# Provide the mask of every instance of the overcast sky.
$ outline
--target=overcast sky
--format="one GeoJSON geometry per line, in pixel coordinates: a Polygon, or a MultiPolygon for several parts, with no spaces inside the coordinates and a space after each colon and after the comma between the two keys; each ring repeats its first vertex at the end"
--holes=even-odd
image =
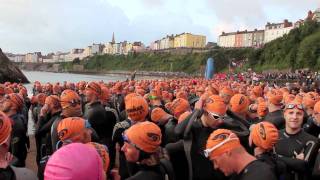
{"type": "Polygon", "coordinates": [[[305,18],[308,10],[314,10],[320,7],[320,0],[0,0],[0,46],[5,52],[22,53],[40,51],[44,54],[51,52],[62,51],[69,51],[73,48],[83,48],[93,43],[103,43],[111,41],[113,31],[115,34],[115,38],[117,42],[125,40],[131,41],[141,41],[147,45],[154,41],[163,37],[169,34],[176,34],[184,32],[190,32],[196,34],[202,34],[207,36],[207,41],[216,41],[218,36],[223,31],[227,32],[247,29],[251,30],[255,28],[263,29],[266,22],[280,22],[286,19],[293,21],[300,19],[305,18]]]}

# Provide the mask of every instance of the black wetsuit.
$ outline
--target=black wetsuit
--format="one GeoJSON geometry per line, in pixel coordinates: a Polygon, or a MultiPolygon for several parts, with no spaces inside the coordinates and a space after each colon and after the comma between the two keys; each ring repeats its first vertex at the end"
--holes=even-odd
{"type": "Polygon", "coordinates": [[[278,111],[270,112],[265,116],[264,121],[270,122],[276,126],[277,128],[277,129],[281,130],[279,129],[284,129],[285,127],[285,120],[283,116],[283,110],[276,110],[278,111]]]}
{"type": "Polygon", "coordinates": [[[165,176],[161,170],[160,167],[160,165],[150,166],[141,166],[143,165],[139,166],[139,171],[130,177],[125,180],[165,180],[165,176]]]}
{"type": "Polygon", "coordinates": [[[86,99],[84,94],[79,94],[81,103],[82,112],[84,112],[85,108],[85,104],[86,102],[85,101],[86,99]]]}
{"type": "MultiPolygon", "coordinates": [[[[112,138],[112,144],[109,149],[110,151],[110,165],[111,169],[114,167],[115,163],[115,158],[116,152],[115,148],[117,143],[119,144],[120,148],[123,146],[124,142],[122,137],[122,133],[132,125],[132,122],[128,119],[125,120],[115,124],[112,138]]],[[[125,179],[129,177],[138,171],[138,168],[135,163],[130,163],[126,161],[125,154],[121,151],[120,150],[119,157],[119,173],[121,177],[121,179],[125,179]]]]}
{"type": "Polygon", "coordinates": [[[52,124],[50,132],[51,134],[51,138],[52,152],[55,152],[57,149],[57,144],[59,141],[58,133],[57,132],[57,128],[59,123],[63,118],[63,116],[62,118],[60,114],[60,117],[55,119],[52,124]]]}
{"type": "Polygon", "coordinates": [[[169,119],[167,123],[163,126],[163,134],[162,132],[163,139],[162,137],[163,141],[162,144],[165,145],[169,143],[175,142],[179,140],[177,136],[174,131],[175,128],[178,123],[178,121],[174,118],[170,118],[172,119],[169,119]]]}
{"type": "Polygon", "coordinates": [[[238,174],[232,177],[231,180],[277,180],[276,175],[268,164],[258,160],[255,160],[250,163],[238,174]]]}
{"type": "Polygon", "coordinates": [[[37,122],[39,118],[40,111],[42,107],[42,106],[38,104],[34,106],[32,106],[32,110],[31,108],[32,112],[32,116],[35,124],[37,124],[37,122]]]}
{"type": "Polygon", "coordinates": [[[27,107],[29,106],[25,103],[23,106],[22,110],[22,114],[23,114],[25,121],[24,123],[27,129],[28,126],[28,122],[29,116],[28,112],[29,114],[29,108],[31,107],[27,107]]]}
{"type": "Polygon", "coordinates": [[[11,142],[11,151],[13,155],[18,159],[11,164],[17,167],[25,167],[25,162],[27,155],[27,146],[29,142],[28,143],[27,131],[26,127],[24,123],[27,120],[25,120],[23,115],[18,113],[11,116],[10,117],[14,122],[13,126],[13,130],[11,142]]]}
{"type": "MultiPolygon", "coordinates": [[[[41,152],[45,147],[46,142],[44,142],[45,137],[45,133],[43,133],[39,134],[39,129],[42,128],[43,125],[51,119],[51,114],[47,114],[43,117],[38,116],[40,117],[39,118],[37,122],[35,131],[36,149],[36,161],[39,166],[40,159],[42,158],[42,152],[41,152]]],[[[50,150],[51,148],[51,139],[49,144],[50,146],[50,150]]],[[[49,127],[49,132],[50,134],[51,125],[49,127]]]]}
{"type": "Polygon", "coordinates": [[[33,172],[33,171],[30,170],[26,168],[18,168],[13,166],[9,166],[6,168],[0,168],[0,180],[37,180],[37,178],[33,172]]]}
{"type": "Polygon", "coordinates": [[[283,178],[285,173],[286,173],[286,164],[277,157],[277,155],[272,152],[265,152],[261,154],[256,156],[257,159],[264,162],[269,165],[275,174],[278,179],[282,179],[283,178]]]}
{"type": "Polygon", "coordinates": [[[319,151],[317,156],[315,160],[314,169],[313,167],[312,175],[313,179],[317,180],[320,179],[320,151],[319,151]]]}
{"type": "Polygon", "coordinates": [[[279,157],[279,159],[283,161],[287,166],[287,170],[285,175],[285,179],[296,179],[300,180],[311,179],[311,171],[312,171],[316,155],[319,148],[319,143],[317,138],[307,133],[302,130],[295,134],[287,134],[283,129],[280,133],[280,138],[278,142],[275,147],[275,152],[279,157]],[[295,157],[295,153],[297,154],[304,153],[304,160],[296,159],[295,157]]]}
{"type": "MultiPolygon", "coordinates": [[[[203,151],[205,148],[206,143],[209,136],[215,129],[208,127],[204,127],[201,122],[200,118],[193,122],[191,130],[192,141],[191,152],[190,154],[192,162],[193,179],[198,180],[205,180],[214,179],[218,180],[223,179],[227,179],[220,171],[214,170],[212,162],[207,158],[203,155],[203,151]]],[[[249,132],[244,126],[239,126],[239,122],[233,120],[229,118],[224,120],[225,123],[220,126],[219,128],[229,129],[235,132],[241,140],[244,136],[244,140],[248,138],[249,132]]],[[[191,118],[188,118],[176,126],[175,131],[178,136],[182,137],[187,126],[191,118]]],[[[192,113],[195,113],[200,110],[196,110],[192,113]]]]}
{"type": "Polygon", "coordinates": [[[40,146],[39,153],[39,155],[37,151],[38,174],[38,177],[40,180],[44,178],[44,169],[47,162],[49,156],[53,153],[51,137],[51,128],[54,121],[59,120],[62,118],[60,116],[61,112],[56,112],[48,118],[43,118],[45,119],[40,118],[37,124],[35,135],[36,140],[39,141],[40,146]]]}
{"type": "Polygon", "coordinates": [[[308,120],[308,121],[304,126],[304,131],[318,138],[320,138],[320,126],[315,123],[312,117],[311,116],[308,120]]]}
{"type": "Polygon", "coordinates": [[[8,167],[4,169],[2,168],[0,168],[0,179],[3,180],[15,180],[15,176],[14,172],[10,166],[8,166],[8,167]]]}
{"type": "Polygon", "coordinates": [[[103,106],[100,102],[93,102],[95,103],[87,104],[85,105],[84,118],[88,120],[90,123],[92,127],[97,133],[99,137],[99,143],[106,145],[109,147],[111,145],[113,129],[116,122],[116,118],[114,114],[110,112],[107,112],[103,106]]]}
{"type": "Polygon", "coordinates": [[[37,127],[36,129],[35,136],[39,136],[41,139],[42,144],[45,145],[45,152],[42,153],[45,153],[41,155],[49,155],[53,153],[52,147],[51,144],[51,128],[53,123],[57,120],[61,119],[61,115],[60,117],[61,112],[60,111],[51,115],[47,120],[41,121],[39,122],[37,127]]]}
{"type": "Polygon", "coordinates": [[[112,107],[113,108],[117,110],[119,114],[124,110],[125,110],[125,105],[124,100],[125,96],[121,94],[115,94],[117,95],[113,95],[110,99],[111,99],[111,103],[112,107]]]}
{"type": "MultiPolygon", "coordinates": [[[[54,152],[63,145],[61,144],[63,143],[61,143],[57,145],[57,144],[59,141],[58,132],[57,134],[57,129],[59,122],[63,119],[68,117],[64,117],[60,115],[60,118],[56,118],[53,123],[51,127],[51,138],[52,152],[54,152]]],[[[99,140],[98,134],[96,132],[93,128],[90,128],[92,133],[91,134],[91,141],[94,142],[98,142],[99,140]]]]}

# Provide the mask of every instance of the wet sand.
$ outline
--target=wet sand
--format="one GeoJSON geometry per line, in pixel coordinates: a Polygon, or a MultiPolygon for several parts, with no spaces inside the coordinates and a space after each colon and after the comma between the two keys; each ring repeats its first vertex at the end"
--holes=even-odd
{"type": "Polygon", "coordinates": [[[36,155],[36,147],[34,135],[35,129],[32,117],[31,111],[29,110],[28,130],[28,132],[27,133],[30,139],[30,149],[29,149],[26,161],[26,167],[32,170],[36,173],[37,172],[36,155]]]}
{"type": "Polygon", "coordinates": [[[30,137],[30,148],[28,152],[26,163],[26,167],[32,170],[36,173],[37,172],[36,155],[36,149],[35,140],[34,136],[30,136],[29,139],[30,137]]]}

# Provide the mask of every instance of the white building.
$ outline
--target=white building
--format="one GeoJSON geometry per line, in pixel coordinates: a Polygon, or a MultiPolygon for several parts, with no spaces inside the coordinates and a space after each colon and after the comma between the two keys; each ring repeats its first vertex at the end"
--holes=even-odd
{"type": "Polygon", "coordinates": [[[243,36],[242,43],[242,47],[252,47],[253,37],[253,32],[251,31],[249,32],[243,33],[242,36],[243,36]]]}
{"type": "Polygon", "coordinates": [[[320,8],[319,8],[317,9],[316,9],[314,13],[312,14],[314,14],[312,19],[318,22],[320,22],[320,8]]]}
{"type": "Polygon", "coordinates": [[[93,44],[91,50],[91,54],[94,55],[99,55],[103,52],[103,48],[104,48],[102,44],[93,44]]]}
{"type": "Polygon", "coordinates": [[[135,52],[145,52],[146,49],[144,44],[141,42],[134,42],[132,45],[132,51],[135,52]]]}
{"type": "Polygon", "coordinates": [[[71,52],[65,55],[65,61],[69,62],[75,60],[73,59],[79,58],[81,60],[85,58],[86,56],[87,58],[87,54],[85,53],[85,49],[81,49],[75,48],[77,49],[72,49],[71,52]]]}
{"type": "Polygon", "coordinates": [[[235,38],[236,34],[235,32],[229,33],[222,32],[222,35],[219,36],[218,41],[218,46],[223,47],[234,47],[235,45],[235,38]]]}
{"type": "Polygon", "coordinates": [[[159,50],[160,48],[160,40],[158,40],[156,41],[151,43],[150,48],[152,50],[159,50]]]}
{"type": "Polygon", "coordinates": [[[265,31],[264,42],[267,43],[273,40],[283,36],[284,35],[289,33],[294,27],[292,23],[287,20],[283,20],[285,21],[281,23],[267,23],[267,25],[265,27],[265,31]]]}
{"type": "Polygon", "coordinates": [[[127,43],[125,44],[123,54],[126,55],[132,52],[133,50],[133,44],[129,42],[125,42],[127,43]]]}
{"type": "Polygon", "coordinates": [[[44,58],[42,59],[43,63],[55,63],[54,59],[52,58],[44,58]]]}
{"type": "Polygon", "coordinates": [[[65,62],[66,60],[66,55],[69,53],[58,52],[56,53],[52,56],[53,62],[65,62]]]}
{"type": "Polygon", "coordinates": [[[89,46],[85,48],[83,53],[84,53],[86,57],[88,56],[92,56],[93,55],[92,50],[92,46],[89,46]]]}
{"type": "Polygon", "coordinates": [[[33,53],[29,53],[25,55],[25,62],[30,63],[38,63],[42,61],[42,57],[41,52],[35,52],[33,53]]]}
{"type": "Polygon", "coordinates": [[[121,44],[119,43],[116,43],[112,44],[112,54],[117,54],[115,55],[121,54],[121,47],[120,49],[121,44]]]}
{"type": "Polygon", "coordinates": [[[14,60],[14,62],[25,62],[25,55],[15,55],[14,60]]]}
{"type": "Polygon", "coordinates": [[[42,62],[45,63],[54,63],[54,61],[53,57],[54,53],[50,53],[45,56],[42,56],[42,62]]]}
{"type": "Polygon", "coordinates": [[[103,54],[112,54],[113,52],[113,45],[110,41],[109,43],[106,43],[103,50],[103,54]]]}
{"type": "Polygon", "coordinates": [[[171,36],[167,36],[161,39],[160,42],[159,49],[167,49],[174,48],[174,37],[172,34],[171,36]]]}
{"type": "Polygon", "coordinates": [[[10,61],[15,62],[24,62],[25,60],[25,55],[20,55],[10,54],[6,54],[6,55],[10,61]]]}

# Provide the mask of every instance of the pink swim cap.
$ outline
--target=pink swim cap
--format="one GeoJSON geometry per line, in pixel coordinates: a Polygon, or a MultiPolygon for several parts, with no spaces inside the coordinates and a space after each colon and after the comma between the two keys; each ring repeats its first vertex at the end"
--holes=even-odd
{"type": "Polygon", "coordinates": [[[96,150],[93,148],[81,143],[71,143],[71,144],[64,146],[55,152],[50,158],[46,165],[44,176],[44,180],[103,180],[103,174],[102,176],[103,170],[102,161],[96,150]]]}

